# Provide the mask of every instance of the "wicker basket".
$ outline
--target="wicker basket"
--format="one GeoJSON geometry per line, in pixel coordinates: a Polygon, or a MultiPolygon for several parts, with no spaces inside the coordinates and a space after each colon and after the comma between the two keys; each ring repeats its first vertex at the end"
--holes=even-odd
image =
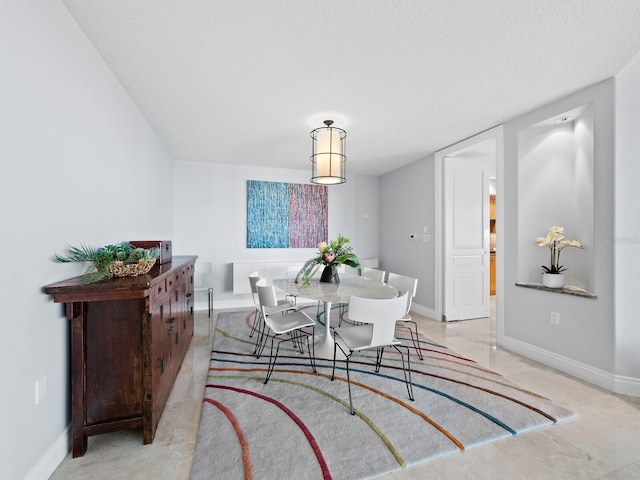
{"type": "Polygon", "coordinates": [[[136,263],[125,264],[124,262],[120,261],[115,262],[109,266],[109,270],[112,275],[116,277],[133,277],[148,273],[156,262],[155,258],[147,260],[140,260],[136,263]]]}

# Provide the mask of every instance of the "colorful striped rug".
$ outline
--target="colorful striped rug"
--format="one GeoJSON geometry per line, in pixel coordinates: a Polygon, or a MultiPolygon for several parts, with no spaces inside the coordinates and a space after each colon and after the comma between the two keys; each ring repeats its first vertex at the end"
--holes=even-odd
{"type": "MultiPolygon", "coordinates": [[[[399,355],[392,349],[385,350],[382,368],[377,375],[374,370],[375,352],[351,357],[351,377],[355,416],[350,415],[344,363],[337,363],[335,381],[330,381],[332,361],[317,360],[317,374],[312,372],[307,356],[293,350],[285,343],[270,381],[264,386],[269,346],[259,360],[252,355],[255,336],[249,339],[253,310],[219,313],[213,342],[211,364],[206,387],[191,473],[192,480],[216,479],[235,480],[361,479],[378,477],[412,465],[570,418],[574,413],[533,392],[524,389],[476,363],[426,339],[420,338],[424,359],[419,361],[414,349],[411,361],[415,401],[409,400],[403,378],[399,355]]],[[[400,328],[397,337],[410,344],[400,328]]]]}

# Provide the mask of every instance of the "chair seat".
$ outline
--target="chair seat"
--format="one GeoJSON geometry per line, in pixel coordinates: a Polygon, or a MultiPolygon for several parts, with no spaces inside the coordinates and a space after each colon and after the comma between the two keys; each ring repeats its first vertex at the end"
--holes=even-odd
{"type": "MultiPolygon", "coordinates": [[[[333,329],[337,334],[336,341],[342,341],[349,351],[357,351],[367,349],[376,348],[378,345],[372,345],[373,325],[369,324],[365,324],[363,325],[333,329]]],[[[397,345],[401,344],[401,342],[394,338],[393,342],[387,342],[379,346],[397,345]]]]}
{"type": "Polygon", "coordinates": [[[268,316],[265,321],[275,334],[282,334],[301,328],[313,326],[315,323],[307,314],[301,311],[296,311],[280,317],[276,316],[268,316]]]}
{"type": "Polygon", "coordinates": [[[282,312],[289,310],[295,307],[293,303],[289,300],[281,299],[282,300],[278,300],[278,305],[276,306],[265,306],[265,311],[266,309],[267,314],[271,314],[275,313],[282,312]]]}

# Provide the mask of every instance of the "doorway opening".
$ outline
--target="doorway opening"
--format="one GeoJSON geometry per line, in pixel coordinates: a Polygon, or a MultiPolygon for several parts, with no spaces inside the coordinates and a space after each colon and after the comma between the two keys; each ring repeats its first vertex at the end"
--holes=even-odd
{"type": "MultiPolygon", "coordinates": [[[[495,332],[497,345],[501,344],[503,332],[502,313],[503,309],[502,290],[503,253],[500,248],[500,233],[504,224],[501,192],[503,191],[503,126],[498,126],[436,152],[435,156],[436,230],[435,240],[436,260],[435,295],[436,319],[443,321],[457,320],[457,312],[450,299],[457,282],[465,288],[478,292],[479,278],[483,275],[481,307],[490,306],[489,315],[495,314],[496,328],[495,332]],[[476,216],[483,212],[482,235],[482,247],[470,252],[463,251],[456,259],[451,222],[455,222],[455,216],[450,215],[458,198],[451,192],[457,188],[476,192],[478,207],[463,197],[476,216]],[[454,173],[453,176],[469,179],[467,184],[463,182],[458,186],[452,185],[450,165],[446,162],[456,163],[462,160],[478,159],[478,163],[488,162],[489,167],[480,174],[454,173]],[[483,270],[464,272],[456,272],[457,265],[482,263],[483,270]],[[494,270],[495,294],[491,296],[489,283],[492,266],[494,270]],[[494,196],[494,212],[492,225],[489,221],[491,195],[490,189],[494,196]],[[471,187],[474,183],[482,182],[483,187],[471,187]],[[447,318],[448,309],[453,309],[454,313],[447,318]],[[452,280],[446,276],[457,275],[457,280],[452,280]]],[[[472,298],[476,299],[480,294],[476,293],[472,298]]],[[[467,238],[475,238],[472,233],[467,238]]]]}

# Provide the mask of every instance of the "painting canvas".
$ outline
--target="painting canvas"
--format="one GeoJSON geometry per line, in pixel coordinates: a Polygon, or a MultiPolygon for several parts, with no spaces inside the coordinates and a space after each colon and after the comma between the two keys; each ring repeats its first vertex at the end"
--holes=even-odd
{"type": "Polygon", "coordinates": [[[247,184],[247,248],[315,248],[319,242],[327,240],[328,230],[327,187],[318,185],[293,184],[281,182],[273,182],[249,180],[247,184]]]}

